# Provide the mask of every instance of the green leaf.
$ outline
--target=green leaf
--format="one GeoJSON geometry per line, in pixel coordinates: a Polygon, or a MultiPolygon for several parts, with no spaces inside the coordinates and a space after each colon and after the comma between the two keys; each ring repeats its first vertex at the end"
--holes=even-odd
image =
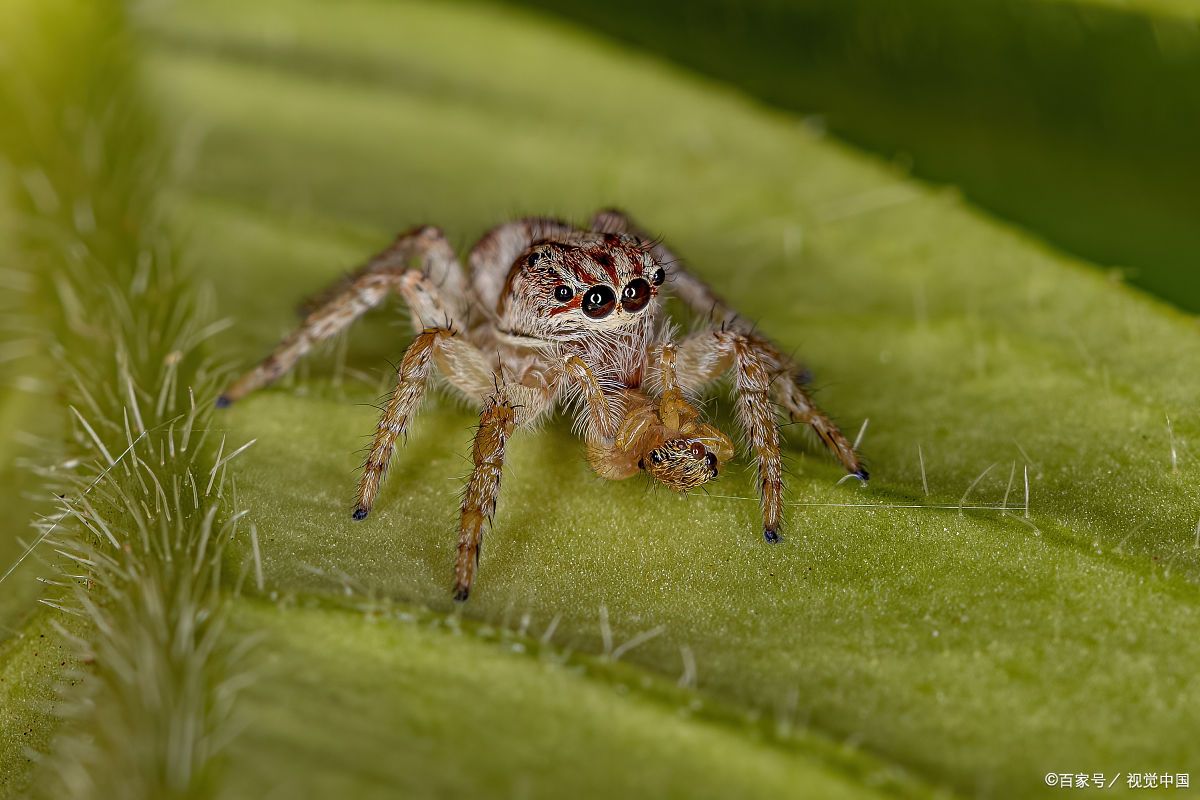
{"type": "Polygon", "coordinates": [[[604,797],[787,797],[800,786],[822,798],[876,797],[906,787],[891,770],[864,767],[863,760],[814,740],[806,746],[820,758],[770,743],[770,728],[716,713],[686,692],[634,669],[580,658],[566,660],[551,650],[496,631],[463,629],[454,618],[369,613],[365,616],[325,607],[296,607],[243,603],[236,620],[244,632],[268,635],[270,654],[263,676],[247,696],[242,713],[254,721],[231,750],[223,793],[240,798],[276,791],[292,796],[333,797],[455,796],[604,797]]]}
{"type": "MultiPolygon", "coordinates": [[[[1186,765],[1198,724],[1191,629],[1196,619],[1196,418],[1189,412],[1200,375],[1194,325],[1186,318],[973,212],[951,193],[928,188],[737,97],[557,24],[476,5],[356,3],[332,15],[317,5],[239,9],[212,2],[164,20],[154,74],[164,94],[209,130],[184,207],[250,364],[290,325],[297,300],[384,242],[391,231],[419,222],[440,223],[462,242],[515,211],[582,215],[596,205],[620,203],[644,219],[763,330],[811,364],[825,405],[852,431],[870,417],[864,444],[875,478],[869,489],[835,485],[836,469],[796,444],[789,490],[794,506],[784,547],[761,543],[753,500],[651,493],[637,481],[607,485],[589,474],[564,422],[516,440],[469,617],[508,625],[528,614],[536,631],[559,619],[555,641],[602,653],[601,607],[617,643],[661,624],[666,631],[625,658],[668,677],[681,673],[681,647],[694,654],[703,692],[805,726],[968,794],[1035,793],[1046,771],[1144,769],[1151,763],[1186,765]],[[1005,504],[1007,512],[952,507],[1005,504]]],[[[364,389],[345,376],[361,369],[376,377],[401,353],[407,334],[384,318],[353,333],[344,361],[312,361],[304,376],[230,411],[231,430],[260,440],[237,473],[262,535],[268,582],[274,591],[370,593],[447,610],[454,518],[472,415],[444,401],[431,403],[396,463],[377,516],[355,525],[348,514],[358,441],[372,429],[380,383],[364,389]]],[[[751,478],[732,469],[711,494],[752,498],[751,478]]]]}
{"type": "MultiPolygon", "coordinates": [[[[195,167],[178,193],[175,221],[234,324],[224,342],[247,367],[294,324],[296,303],[415,222],[435,222],[464,245],[490,225],[522,212],[584,216],[599,205],[622,204],[668,241],[733,304],[813,369],[822,403],[853,433],[869,418],[863,444],[874,478],[869,488],[836,484],[840,472],[796,435],[790,447],[788,526],[781,546],[762,543],[750,467],[743,462],[703,493],[679,498],[634,482],[604,483],[589,472],[566,420],[514,438],[495,526],[487,537],[478,589],[460,610],[449,599],[455,515],[475,413],[444,397],[428,402],[370,520],[352,524],[349,501],[362,442],[410,329],[394,311],[376,314],[329,354],[217,417],[231,441],[258,440],[230,469],[258,532],[267,596],[234,604],[238,631],[266,633],[262,674],[241,703],[246,730],[229,748],[224,792],[255,795],[283,780],[294,795],[418,793],[657,796],[876,793],[1023,796],[1046,792],[1045,772],[1187,771],[1200,728],[1197,623],[1195,398],[1200,364],[1192,320],[975,212],[952,192],[931,188],[725,89],[529,13],[478,3],[207,1],[159,9],[148,20],[147,83],[180,128],[180,156],[195,167]]],[[[228,556],[232,572],[253,570],[248,545],[228,556]]],[[[719,397],[713,413],[728,426],[728,398],[719,397]]]]}

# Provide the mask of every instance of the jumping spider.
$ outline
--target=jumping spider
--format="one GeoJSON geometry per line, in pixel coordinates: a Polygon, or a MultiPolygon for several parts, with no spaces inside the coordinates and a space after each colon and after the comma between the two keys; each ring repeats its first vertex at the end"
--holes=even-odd
{"type": "Polygon", "coordinates": [[[469,272],[464,271],[440,229],[422,226],[399,236],[391,246],[329,289],[299,326],[264,361],[235,381],[217,401],[224,407],[285,374],[316,343],[336,335],[395,290],[406,300],[417,334],[399,363],[397,384],[379,422],[358,484],[353,519],[363,520],[372,509],[398,437],[406,432],[435,368],[449,385],[483,408],[472,451],[473,469],[462,500],[454,588],[455,600],[466,600],[477,570],[484,526],[495,512],[507,439],[517,427],[527,426],[562,405],[576,408],[591,467],[606,479],[623,479],[642,471],[678,492],[698,487],[715,477],[734,451],[730,438],[702,418],[689,400],[731,370],[735,377],[737,414],[758,470],[764,538],[777,543],[782,514],[782,467],[776,402],[794,421],[809,425],[848,472],[866,481],[867,473],[850,443],[806,393],[801,370],[770,341],[752,331],[663,245],[647,239],[622,212],[598,212],[585,230],[550,218],[526,218],[500,225],[482,237],[468,253],[469,272]],[[660,293],[669,284],[691,310],[709,316],[711,326],[675,341],[660,317],[660,293]]]}

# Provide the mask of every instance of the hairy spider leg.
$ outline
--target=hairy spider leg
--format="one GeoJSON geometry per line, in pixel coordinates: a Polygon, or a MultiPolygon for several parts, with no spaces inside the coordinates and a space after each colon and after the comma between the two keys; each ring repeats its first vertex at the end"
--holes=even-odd
{"type": "MultiPolygon", "coordinates": [[[[356,520],[363,520],[372,509],[395,449],[396,440],[406,433],[413,417],[421,403],[439,352],[445,349],[445,343],[457,335],[447,328],[433,328],[418,334],[406,350],[397,369],[397,380],[391,396],[379,419],[357,488],[355,504],[352,516],[356,520]]],[[[483,355],[476,350],[476,358],[482,361],[483,355]]],[[[465,343],[459,342],[460,356],[464,352],[461,348],[465,343]]]]}
{"type": "Polygon", "coordinates": [[[465,489],[460,509],[461,513],[454,578],[453,598],[458,602],[465,601],[469,596],[479,564],[484,524],[491,524],[497,507],[506,445],[517,423],[517,413],[504,388],[500,387],[485,403],[472,446],[473,469],[465,489]]]}
{"type": "Polygon", "coordinates": [[[399,293],[409,305],[414,326],[418,331],[429,325],[441,325],[452,329],[461,328],[462,303],[452,291],[441,291],[434,278],[460,290],[463,283],[462,270],[440,229],[424,226],[400,235],[391,246],[375,256],[362,267],[337,282],[321,296],[316,308],[258,365],[238,378],[218,399],[217,406],[227,406],[284,375],[316,344],[344,331],[366,312],[377,306],[393,291],[399,293]],[[410,269],[409,264],[419,257],[423,269],[410,269]]]}

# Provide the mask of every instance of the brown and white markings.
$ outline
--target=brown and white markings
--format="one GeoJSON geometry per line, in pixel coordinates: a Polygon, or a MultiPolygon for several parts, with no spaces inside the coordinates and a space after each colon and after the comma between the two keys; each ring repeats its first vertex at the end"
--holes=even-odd
{"type": "Polygon", "coordinates": [[[434,373],[482,409],[472,449],[473,468],[461,505],[454,597],[465,601],[474,582],[484,530],[495,514],[507,443],[512,433],[563,405],[574,410],[592,468],[604,478],[621,479],[641,472],[680,492],[699,487],[716,476],[735,449],[726,434],[705,422],[691,401],[727,373],[733,373],[738,418],[757,466],[765,540],[777,543],[782,519],[783,491],[778,410],[811,427],[848,472],[865,481],[867,474],[851,444],[805,392],[801,369],[769,340],[751,331],[702,281],[690,274],[666,247],[643,236],[624,214],[610,210],[597,214],[586,229],[548,218],[523,218],[494,228],[472,247],[465,271],[439,229],[421,226],[399,236],[392,245],[325,292],[301,324],[265,360],[235,381],[217,401],[223,407],[282,376],[317,343],[338,334],[395,290],[407,303],[417,335],[400,361],[395,388],[377,426],[358,486],[353,519],[364,520],[374,505],[397,440],[407,430],[434,373]],[[661,313],[661,293],[668,285],[690,309],[706,318],[709,326],[675,341],[661,313]]]}

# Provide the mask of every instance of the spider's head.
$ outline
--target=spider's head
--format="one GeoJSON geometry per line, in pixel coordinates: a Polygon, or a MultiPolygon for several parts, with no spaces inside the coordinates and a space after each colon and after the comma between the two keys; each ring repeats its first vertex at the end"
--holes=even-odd
{"type": "Polygon", "coordinates": [[[497,308],[501,329],[515,334],[555,340],[576,339],[598,333],[615,333],[632,330],[653,319],[658,307],[658,291],[665,279],[665,270],[654,259],[646,245],[631,236],[616,234],[597,234],[568,242],[546,241],[535,243],[518,258],[511,268],[497,308]]]}
{"type": "Polygon", "coordinates": [[[702,442],[686,438],[669,439],[648,453],[640,462],[640,466],[656,480],[679,492],[683,492],[703,485],[718,475],[720,462],[717,454],[705,446],[702,442]]]}

